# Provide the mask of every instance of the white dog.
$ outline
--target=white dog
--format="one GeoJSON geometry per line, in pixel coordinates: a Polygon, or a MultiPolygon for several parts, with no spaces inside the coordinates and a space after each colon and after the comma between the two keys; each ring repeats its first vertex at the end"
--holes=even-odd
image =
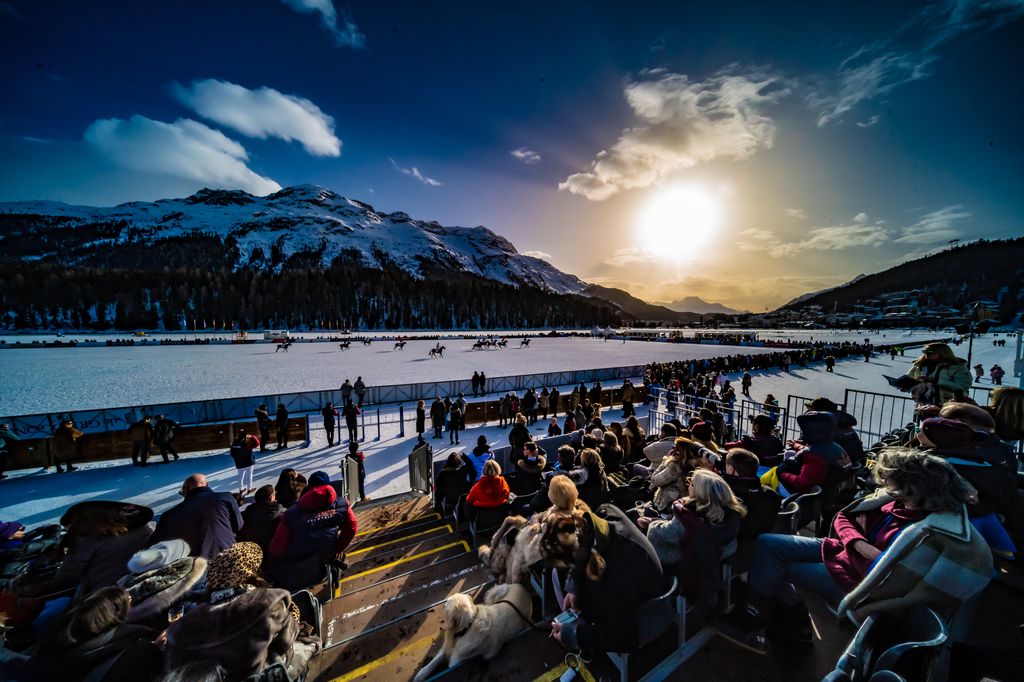
{"type": "Polygon", "coordinates": [[[498,584],[485,594],[483,604],[475,604],[469,595],[458,593],[447,598],[444,605],[443,641],[439,653],[414,677],[414,682],[422,682],[447,660],[449,667],[476,656],[482,656],[488,660],[496,656],[504,644],[525,628],[532,624],[532,600],[525,588],[517,584],[498,584]]]}

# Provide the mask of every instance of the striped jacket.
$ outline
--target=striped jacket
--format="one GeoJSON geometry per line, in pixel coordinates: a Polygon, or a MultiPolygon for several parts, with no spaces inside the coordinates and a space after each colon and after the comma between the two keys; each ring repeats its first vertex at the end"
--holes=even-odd
{"type": "MultiPolygon", "coordinates": [[[[948,615],[962,603],[986,587],[993,575],[993,561],[991,552],[986,542],[970,523],[965,507],[958,512],[936,512],[905,528],[876,561],[862,582],[844,598],[839,607],[839,616],[848,615],[858,622],[875,612],[903,610],[917,604],[926,605],[948,615]]],[[[884,490],[849,505],[844,511],[850,515],[879,508],[893,499],[884,490]]]]}

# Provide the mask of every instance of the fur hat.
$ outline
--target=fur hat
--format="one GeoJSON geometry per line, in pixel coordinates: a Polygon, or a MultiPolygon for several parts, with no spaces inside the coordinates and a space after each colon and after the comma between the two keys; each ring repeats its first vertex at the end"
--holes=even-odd
{"type": "Polygon", "coordinates": [[[245,584],[252,584],[253,580],[262,583],[259,570],[263,560],[263,552],[258,544],[251,542],[238,542],[221,551],[209,564],[207,579],[207,587],[211,592],[245,584]]]}
{"type": "Polygon", "coordinates": [[[125,588],[131,598],[131,606],[126,618],[127,623],[142,623],[158,617],[163,619],[161,628],[166,626],[166,610],[184,598],[198,584],[205,574],[208,562],[202,557],[185,557],[161,568],[137,575],[130,574],[118,580],[118,585],[125,588]]]}
{"type": "Polygon", "coordinates": [[[935,444],[936,448],[943,449],[968,449],[973,448],[986,439],[986,435],[976,430],[964,422],[940,417],[935,417],[921,421],[921,429],[928,440],[935,444]]]}
{"type": "Polygon", "coordinates": [[[529,457],[518,460],[517,465],[524,472],[531,474],[537,474],[544,470],[547,463],[544,455],[538,454],[536,457],[530,458],[529,457]]]}
{"type": "Polygon", "coordinates": [[[184,540],[174,539],[158,543],[135,553],[127,563],[127,567],[133,574],[141,574],[164,567],[182,558],[189,556],[191,552],[189,545],[184,540]]]}

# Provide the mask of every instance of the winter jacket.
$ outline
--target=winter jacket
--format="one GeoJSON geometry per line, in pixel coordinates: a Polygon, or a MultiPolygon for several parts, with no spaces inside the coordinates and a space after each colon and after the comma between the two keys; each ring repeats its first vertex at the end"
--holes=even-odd
{"type": "Polygon", "coordinates": [[[198,605],[167,629],[166,668],[171,670],[193,661],[202,660],[214,661],[223,667],[226,675],[233,679],[246,677],[276,662],[285,662],[297,653],[298,623],[290,614],[291,598],[287,590],[272,588],[255,588],[223,603],[198,605]]]}
{"type": "Polygon", "coordinates": [[[140,574],[128,574],[119,579],[117,585],[127,590],[131,599],[131,605],[125,622],[149,624],[162,629],[167,624],[167,611],[186,596],[205,576],[207,561],[201,557],[185,557],[163,567],[140,574]]]}
{"type": "Polygon", "coordinates": [[[425,408],[417,407],[416,410],[416,416],[415,427],[416,433],[421,434],[425,431],[426,410],[425,408]]]}
{"type": "Polygon", "coordinates": [[[165,419],[157,421],[153,428],[153,433],[155,442],[160,443],[167,444],[173,441],[176,435],[177,423],[170,419],[165,419]]]}
{"type": "Polygon", "coordinates": [[[66,427],[62,425],[54,433],[52,443],[55,457],[59,459],[67,459],[76,455],[77,451],[76,441],[84,434],[73,427],[66,427]]]}
{"type": "Polygon", "coordinates": [[[486,508],[493,508],[498,507],[508,502],[510,490],[506,480],[501,476],[482,476],[474,484],[468,494],[466,502],[477,507],[486,508]]]}
{"type": "Polygon", "coordinates": [[[131,647],[140,647],[144,650],[140,656],[132,659],[134,663],[131,680],[151,679],[160,676],[160,652],[149,643],[158,635],[158,631],[136,624],[119,624],[88,640],[66,649],[47,649],[37,650],[28,661],[19,679],[28,680],[60,680],[77,681],[89,679],[100,679],[101,672],[105,681],[121,680],[125,677],[111,678],[104,673],[115,659],[131,647]]]}
{"type": "Polygon", "coordinates": [[[609,486],[606,478],[595,464],[577,467],[587,474],[581,482],[577,482],[577,486],[579,494],[579,498],[585,502],[591,509],[595,509],[606,502],[608,498],[609,486]]]}
{"type": "Polygon", "coordinates": [[[779,466],[778,473],[779,482],[791,493],[806,493],[811,491],[814,486],[824,487],[833,469],[847,467],[850,463],[845,451],[833,440],[838,424],[834,414],[827,412],[817,412],[811,411],[799,416],[797,420],[803,434],[803,439],[806,444],[797,454],[795,458],[779,466]]]}
{"type": "Polygon", "coordinates": [[[599,506],[592,515],[595,535],[594,547],[604,560],[605,566],[601,579],[590,581],[581,567],[571,568],[566,590],[576,595],[583,621],[578,621],[573,634],[582,648],[600,651],[629,652],[638,646],[639,621],[643,603],[663,593],[666,588],[659,559],[651,543],[622,511],[613,505],[607,504],[599,506]]]}
{"type": "Polygon", "coordinates": [[[182,502],[163,513],[149,541],[149,546],[165,540],[180,539],[189,544],[192,556],[201,556],[209,560],[213,558],[225,548],[235,543],[235,537],[241,525],[241,517],[235,497],[229,493],[216,493],[207,486],[191,489],[182,502]]]}
{"type": "Polygon", "coordinates": [[[254,447],[247,438],[241,441],[237,441],[231,445],[229,453],[231,456],[236,469],[244,469],[255,465],[255,458],[253,453],[254,447]]]}
{"type": "Polygon", "coordinates": [[[357,527],[356,519],[346,499],[338,496],[331,485],[323,485],[307,490],[295,505],[290,506],[282,517],[269,547],[270,558],[282,560],[287,563],[295,563],[316,555],[328,560],[344,549],[355,535],[357,527]]]}
{"type": "Polygon", "coordinates": [[[350,427],[358,425],[358,417],[361,411],[357,405],[351,403],[344,406],[341,411],[341,415],[345,417],[346,425],[350,427]]]}
{"type": "Polygon", "coordinates": [[[951,464],[957,472],[978,491],[978,503],[968,506],[969,515],[973,518],[999,512],[1008,515],[1014,523],[1018,523],[1019,507],[1021,503],[1018,493],[1015,461],[1011,459],[1012,465],[1008,466],[1001,451],[991,448],[980,447],[976,448],[952,448],[931,450],[932,454],[941,457],[951,464]]]}
{"type": "Polygon", "coordinates": [[[469,464],[473,469],[475,474],[472,478],[473,483],[482,476],[484,464],[489,460],[494,459],[494,454],[486,444],[482,446],[478,445],[469,453],[462,453],[463,460],[469,464]]]}
{"type": "Polygon", "coordinates": [[[678,459],[674,457],[666,457],[651,474],[650,485],[654,487],[653,503],[655,508],[662,511],[667,510],[671,507],[672,503],[687,495],[688,487],[684,479],[686,472],[678,459]]]}
{"type": "MultiPolygon", "coordinates": [[[[938,610],[947,616],[961,604],[984,588],[993,576],[992,554],[986,542],[968,520],[966,508],[956,512],[937,512],[905,527],[869,569],[865,578],[844,598],[839,607],[839,615],[851,615],[858,623],[873,613],[885,611],[900,612],[920,603],[938,610]]],[[[884,490],[855,502],[843,510],[847,518],[879,509],[893,500],[884,490]]]]}
{"type": "Polygon", "coordinates": [[[446,501],[452,505],[463,495],[468,493],[470,486],[470,479],[475,479],[475,470],[471,463],[455,469],[443,467],[434,478],[436,508],[440,510],[442,501],[446,501]]]}
{"type": "Polygon", "coordinates": [[[266,555],[277,528],[280,516],[284,513],[285,509],[279,502],[261,502],[257,501],[247,506],[241,513],[243,521],[242,526],[238,534],[238,541],[249,541],[258,544],[266,555]]]}
{"type": "Polygon", "coordinates": [[[325,428],[329,429],[333,429],[339,412],[333,407],[326,407],[321,410],[321,414],[324,422],[325,428]]]}
{"type": "Polygon", "coordinates": [[[746,516],[741,520],[738,538],[740,542],[751,541],[761,534],[772,532],[782,501],[781,497],[772,489],[763,485],[758,477],[742,477],[725,474],[723,477],[735,495],[742,501],[748,512],[746,516]]]}
{"type": "Polygon", "coordinates": [[[443,402],[439,400],[435,400],[432,404],[430,410],[431,419],[434,426],[436,427],[444,423],[447,412],[443,402]]]}
{"type": "Polygon", "coordinates": [[[152,441],[153,435],[153,428],[151,423],[145,420],[140,420],[131,424],[128,429],[129,437],[134,441],[144,441],[148,442],[152,441]]]}
{"type": "Polygon", "coordinates": [[[271,426],[271,421],[269,413],[266,409],[259,408],[255,410],[254,415],[257,421],[258,428],[261,430],[268,430],[271,426]]]}
{"type": "Polygon", "coordinates": [[[525,443],[533,440],[528,428],[529,427],[516,423],[509,432],[509,443],[513,452],[515,452],[522,449],[525,443]]]}
{"type": "Polygon", "coordinates": [[[644,447],[643,452],[644,456],[649,460],[651,464],[656,466],[661,463],[666,456],[674,447],[675,437],[669,437],[654,442],[644,447]]]}
{"type": "Polygon", "coordinates": [[[602,445],[599,450],[599,454],[601,458],[606,473],[610,474],[618,471],[621,469],[624,456],[623,448],[620,446],[611,447],[606,445],[602,445]]]}
{"type": "Polygon", "coordinates": [[[279,430],[286,428],[289,416],[289,413],[287,409],[283,404],[279,404],[276,411],[276,426],[279,430]]]}
{"type": "Polygon", "coordinates": [[[973,382],[973,377],[964,359],[957,358],[956,363],[940,364],[932,367],[926,364],[913,365],[907,375],[913,378],[926,377],[936,387],[938,394],[936,404],[944,404],[953,398],[955,389],[960,389],[966,394],[969,390],[973,382]]]}
{"type": "Polygon", "coordinates": [[[547,411],[549,407],[549,394],[541,393],[538,399],[538,405],[541,411],[547,411]]]}

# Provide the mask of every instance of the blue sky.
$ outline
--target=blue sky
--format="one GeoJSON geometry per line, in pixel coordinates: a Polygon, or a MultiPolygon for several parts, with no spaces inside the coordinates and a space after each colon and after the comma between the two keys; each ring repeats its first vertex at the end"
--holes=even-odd
{"type": "Polygon", "coordinates": [[[260,195],[291,184],[316,183],[387,210],[461,226],[483,224],[568,272],[660,302],[696,295],[754,311],[942,247],[950,240],[1024,235],[1024,86],[1024,0],[941,0],[934,2],[767,3],[597,2],[446,3],[285,0],[72,3],[36,0],[0,4],[0,201],[47,199],[96,205],[188,195],[203,186],[240,188],[260,195]]]}

